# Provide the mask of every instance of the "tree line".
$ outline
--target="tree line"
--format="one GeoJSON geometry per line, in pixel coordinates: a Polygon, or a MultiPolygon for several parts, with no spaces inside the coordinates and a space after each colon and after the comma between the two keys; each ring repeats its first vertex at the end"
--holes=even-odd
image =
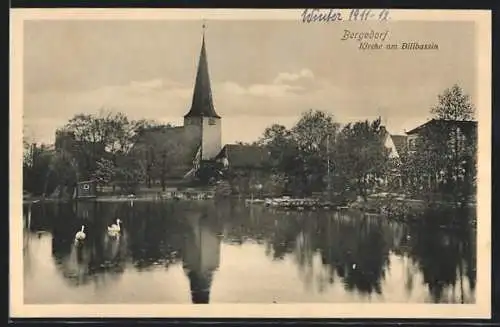
{"type": "MultiPolygon", "coordinates": [[[[359,196],[365,199],[369,193],[387,183],[388,177],[398,175],[401,181],[396,186],[399,191],[419,194],[431,177],[438,181],[444,186],[433,191],[459,196],[461,200],[475,193],[477,157],[477,135],[473,133],[464,139],[457,129],[435,128],[420,137],[411,152],[405,147],[396,159],[392,158],[383,141],[387,133],[380,119],[353,122],[342,126],[332,115],[319,110],[308,110],[291,129],[279,124],[270,125],[254,144],[268,148],[270,155],[269,180],[283,192],[309,194],[316,192],[332,191],[348,196],[359,196]]],[[[23,185],[25,191],[35,195],[46,195],[58,192],[59,196],[72,193],[77,181],[96,179],[101,187],[112,185],[128,192],[144,184],[150,187],[158,180],[165,189],[166,176],[177,165],[185,150],[177,141],[166,139],[156,140],[150,131],[172,127],[152,120],[131,120],[122,113],[101,112],[97,115],[83,114],[76,115],[57,131],[55,143],[51,146],[31,144],[24,140],[23,185]],[[142,146],[134,146],[142,138],[142,146]]],[[[437,105],[429,110],[435,119],[463,121],[473,120],[474,110],[469,98],[457,84],[438,95],[437,105]]]]}
{"type": "Polygon", "coordinates": [[[266,129],[258,144],[269,147],[271,156],[273,170],[283,181],[286,192],[300,191],[305,194],[330,189],[357,192],[361,195],[366,195],[367,189],[379,178],[384,176],[389,165],[388,149],[384,147],[381,141],[384,131],[380,119],[372,121],[362,121],[348,124],[341,128],[340,124],[334,121],[333,116],[320,111],[311,110],[303,114],[296,125],[289,129],[281,125],[275,124],[266,129]]]}
{"type": "Polygon", "coordinates": [[[57,192],[59,196],[71,195],[77,182],[92,179],[96,180],[100,186],[112,184],[126,190],[131,190],[139,184],[144,181],[147,167],[134,145],[138,139],[144,132],[153,128],[161,128],[170,127],[169,123],[164,125],[152,120],[130,120],[125,114],[102,111],[98,115],[86,114],[78,114],[71,118],[66,125],[56,131],[56,137],[53,145],[40,144],[31,144],[24,139],[23,180],[23,187],[25,191],[35,195],[48,195],[57,192]]]}
{"type": "Polygon", "coordinates": [[[475,127],[473,120],[475,110],[468,95],[456,84],[438,96],[437,104],[430,109],[430,115],[440,122],[422,130],[411,149],[406,145],[398,149],[398,157],[390,156],[390,151],[384,144],[385,138],[389,133],[381,123],[381,119],[358,121],[341,126],[332,115],[316,110],[311,110],[303,114],[299,121],[290,130],[283,125],[275,124],[267,128],[257,144],[269,147],[272,162],[271,166],[274,173],[272,180],[282,184],[285,192],[307,194],[320,191],[333,190],[345,197],[353,197],[358,196],[365,199],[370,191],[381,190],[410,194],[415,197],[420,197],[425,194],[428,200],[441,198],[462,203],[467,202],[476,193],[477,157],[477,128],[468,129],[468,125],[460,130],[461,122],[471,123],[475,127]]]}

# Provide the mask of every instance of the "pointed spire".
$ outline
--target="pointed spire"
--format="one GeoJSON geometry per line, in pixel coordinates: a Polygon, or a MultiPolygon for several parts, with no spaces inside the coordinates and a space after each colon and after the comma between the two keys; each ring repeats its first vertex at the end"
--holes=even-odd
{"type": "Polygon", "coordinates": [[[209,75],[207,58],[205,44],[205,33],[206,25],[204,22],[202,26],[203,30],[202,43],[194,89],[192,103],[190,111],[184,116],[185,118],[190,117],[211,117],[220,118],[215,111],[213,103],[210,79],[209,75]]]}

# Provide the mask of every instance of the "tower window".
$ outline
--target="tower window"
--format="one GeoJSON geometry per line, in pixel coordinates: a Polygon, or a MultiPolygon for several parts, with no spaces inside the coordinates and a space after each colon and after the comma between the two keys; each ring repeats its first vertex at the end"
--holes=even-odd
{"type": "Polygon", "coordinates": [[[209,118],[209,120],[208,124],[211,125],[215,125],[216,124],[216,120],[213,118],[209,118]]]}

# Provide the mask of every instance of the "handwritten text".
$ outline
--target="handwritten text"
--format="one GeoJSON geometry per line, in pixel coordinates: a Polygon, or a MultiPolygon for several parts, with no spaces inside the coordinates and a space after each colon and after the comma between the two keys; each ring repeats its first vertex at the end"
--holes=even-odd
{"type": "Polygon", "coordinates": [[[369,20],[386,21],[390,19],[390,14],[389,10],[385,9],[378,10],[366,9],[351,9],[346,11],[342,11],[339,9],[312,9],[304,9],[301,14],[302,22],[307,23],[325,23],[347,21],[367,21],[369,20]]]}
{"type": "Polygon", "coordinates": [[[340,11],[335,9],[322,10],[320,9],[305,9],[302,13],[302,21],[307,23],[316,22],[327,22],[342,21],[342,15],[340,11]]]}

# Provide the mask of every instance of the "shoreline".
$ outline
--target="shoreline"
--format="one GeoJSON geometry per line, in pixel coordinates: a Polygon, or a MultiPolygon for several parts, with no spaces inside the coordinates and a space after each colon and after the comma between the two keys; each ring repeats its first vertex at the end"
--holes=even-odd
{"type": "MultiPolygon", "coordinates": [[[[214,201],[218,197],[201,199],[178,199],[170,197],[159,197],[156,195],[149,194],[132,197],[130,197],[123,195],[113,195],[99,196],[94,198],[82,199],[64,199],[44,197],[23,198],[23,204],[48,203],[82,202],[145,202],[162,202],[166,201],[179,202],[201,202],[214,201]]],[[[365,202],[354,202],[347,206],[350,207],[359,209],[369,205],[373,205],[374,201],[371,199],[365,202]]],[[[396,202],[410,204],[425,204],[424,200],[408,198],[396,202]]],[[[251,197],[233,195],[233,196],[224,197],[225,199],[229,199],[245,201],[251,199],[251,197]]],[[[440,201],[436,201],[435,204],[445,206],[452,204],[452,202],[440,201]]],[[[473,208],[478,205],[474,202],[468,202],[466,207],[473,208]]],[[[260,199],[263,203],[265,199],[260,199]]],[[[254,201],[259,199],[255,198],[254,201]]]]}

